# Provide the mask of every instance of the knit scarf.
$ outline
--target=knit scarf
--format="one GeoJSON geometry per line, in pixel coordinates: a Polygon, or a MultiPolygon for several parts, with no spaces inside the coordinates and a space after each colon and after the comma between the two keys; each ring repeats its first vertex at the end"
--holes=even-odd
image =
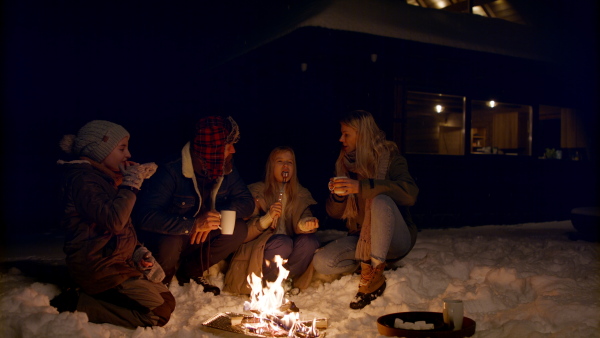
{"type": "MultiPolygon", "coordinates": [[[[365,209],[363,223],[360,228],[360,234],[355,253],[356,259],[364,261],[370,260],[371,250],[371,209],[372,199],[366,199],[364,207],[365,209]]],[[[350,194],[344,211],[344,218],[347,218],[347,223],[351,228],[355,226],[358,213],[358,200],[355,194],[350,194]]],[[[379,157],[375,175],[375,179],[385,179],[390,160],[390,154],[387,150],[379,157]]],[[[347,154],[344,158],[344,164],[348,171],[355,172],[356,169],[355,152],[347,154]]],[[[359,180],[365,177],[358,177],[359,180]]]]}

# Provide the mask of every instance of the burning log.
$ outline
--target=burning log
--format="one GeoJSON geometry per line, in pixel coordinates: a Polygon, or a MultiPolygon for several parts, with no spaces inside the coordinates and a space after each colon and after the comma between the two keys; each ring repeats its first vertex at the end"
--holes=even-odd
{"type": "Polygon", "coordinates": [[[289,273],[283,266],[284,260],[276,255],[275,260],[279,268],[279,274],[277,280],[272,283],[268,283],[266,288],[262,288],[262,279],[253,274],[247,278],[252,288],[251,302],[244,302],[244,310],[254,314],[251,316],[232,313],[219,314],[207,321],[203,325],[243,334],[262,337],[291,337],[308,338],[325,337],[325,333],[321,334],[319,330],[327,328],[327,319],[319,319],[315,318],[311,321],[303,321],[299,320],[300,313],[298,307],[292,302],[284,298],[285,292],[282,283],[289,273]]]}
{"type": "MultiPolygon", "coordinates": [[[[278,330],[268,330],[264,319],[252,315],[248,315],[230,312],[219,313],[202,324],[205,326],[222,330],[251,336],[262,337],[273,337],[278,330]]],[[[320,332],[328,328],[328,320],[325,318],[316,318],[310,321],[296,321],[295,326],[291,327],[291,330],[285,332],[284,337],[297,337],[301,338],[326,337],[325,332],[320,332]]]]}

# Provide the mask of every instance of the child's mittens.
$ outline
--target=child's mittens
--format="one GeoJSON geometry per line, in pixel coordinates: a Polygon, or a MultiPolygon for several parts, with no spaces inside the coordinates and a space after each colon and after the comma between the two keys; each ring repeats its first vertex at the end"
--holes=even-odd
{"type": "Polygon", "coordinates": [[[154,162],[144,163],[146,164],[133,165],[126,168],[122,165],[120,165],[120,169],[124,176],[121,185],[129,186],[139,190],[144,180],[150,178],[156,171],[158,166],[154,162]]]}
{"type": "Polygon", "coordinates": [[[143,273],[147,278],[149,280],[156,283],[160,283],[165,277],[164,271],[160,265],[153,256],[151,252],[144,246],[139,246],[134,252],[132,258],[135,265],[137,269],[143,273]]]}

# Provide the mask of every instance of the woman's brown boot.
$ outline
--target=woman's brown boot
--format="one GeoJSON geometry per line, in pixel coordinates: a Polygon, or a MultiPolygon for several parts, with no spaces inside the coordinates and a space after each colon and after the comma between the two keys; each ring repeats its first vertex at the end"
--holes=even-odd
{"type": "Polygon", "coordinates": [[[359,289],[354,299],[350,304],[351,309],[361,309],[369,304],[383,293],[386,287],[386,280],[383,274],[385,267],[385,263],[381,263],[375,267],[372,267],[370,263],[361,262],[361,278],[359,284],[359,289]]]}

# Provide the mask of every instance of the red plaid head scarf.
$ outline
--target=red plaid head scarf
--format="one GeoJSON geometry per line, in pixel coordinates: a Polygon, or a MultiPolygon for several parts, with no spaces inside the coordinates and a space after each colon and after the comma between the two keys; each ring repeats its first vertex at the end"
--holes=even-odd
{"type": "Polygon", "coordinates": [[[203,164],[205,174],[212,180],[224,175],[225,145],[238,142],[239,138],[239,128],[237,124],[231,117],[209,116],[201,119],[196,123],[195,130],[195,134],[192,143],[192,156],[200,158],[203,164]]]}

